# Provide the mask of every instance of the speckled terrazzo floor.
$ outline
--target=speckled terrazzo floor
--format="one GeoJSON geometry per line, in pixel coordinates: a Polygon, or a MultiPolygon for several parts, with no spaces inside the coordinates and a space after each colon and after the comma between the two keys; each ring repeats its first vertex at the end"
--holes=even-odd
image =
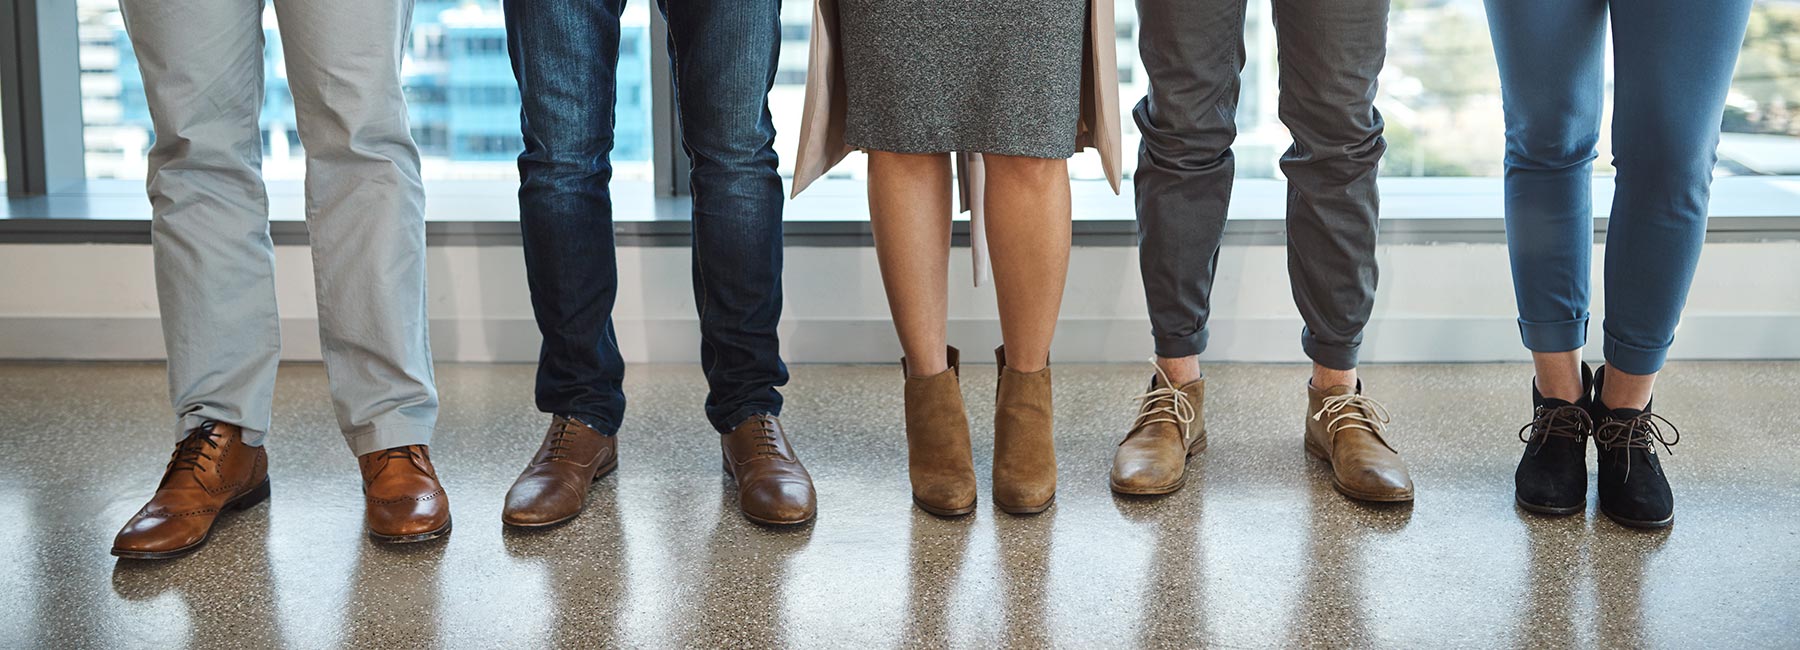
{"type": "Polygon", "coordinates": [[[896,367],[796,366],[785,419],[822,497],[817,523],[792,530],[764,530],[738,517],[716,462],[717,443],[699,413],[704,381],[691,366],[633,367],[620,471],[592,489],[588,513],[566,527],[532,535],[504,532],[498,520],[502,494],[536,445],[545,420],[530,407],[530,366],[440,365],[444,412],[434,456],[450,490],[457,528],[445,542],[397,549],[372,545],[361,535],[357,470],[336,433],[320,366],[283,366],[271,450],[274,498],[227,520],[200,554],[167,563],[117,562],[106,553],[113,533],[150,493],[169,450],[161,366],[0,363],[0,647],[503,647],[1020,646],[1750,647],[1800,645],[1800,455],[1792,397],[1800,394],[1800,363],[1683,363],[1670,366],[1657,405],[1685,434],[1667,465],[1679,499],[1675,528],[1658,534],[1624,530],[1592,513],[1557,519],[1526,515],[1511,504],[1511,472],[1521,447],[1512,433],[1527,415],[1523,365],[1380,366],[1364,369],[1370,391],[1396,412],[1395,441],[1411,461],[1420,496],[1413,507],[1364,507],[1339,498],[1300,448],[1303,367],[1227,365],[1210,367],[1208,417],[1213,439],[1186,490],[1160,499],[1117,499],[1106,489],[1107,462],[1147,366],[1058,366],[1060,501],[1048,514],[1023,519],[999,514],[986,502],[992,366],[966,369],[984,501],[974,517],[945,521],[914,511],[908,500],[896,367]]]}

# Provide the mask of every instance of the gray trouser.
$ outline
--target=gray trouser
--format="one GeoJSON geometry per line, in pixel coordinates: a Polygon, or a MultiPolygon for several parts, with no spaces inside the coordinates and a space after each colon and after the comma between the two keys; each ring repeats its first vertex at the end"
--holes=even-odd
{"type": "MultiPolygon", "coordinates": [[[[1385,148],[1382,119],[1373,106],[1377,78],[1385,59],[1388,0],[1273,0],[1280,76],[1279,116],[1295,138],[1280,162],[1289,183],[1287,216],[1288,264],[1294,298],[1305,323],[1301,339],[1304,352],[1317,363],[1335,369],[1354,369],[1364,327],[1371,314],[1377,277],[1375,254],[1378,208],[1377,167],[1385,148]]],[[[1143,137],[1135,180],[1141,266],[1158,357],[1175,358],[1200,354],[1206,346],[1210,296],[1234,177],[1233,145],[1241,72],[1245,63],[1243,36],[1247,0],[1139,0],[1140,51],[1151,89],[1133,112],[1143,137]]]]}
{"type": "MultiPolygon", "coordinates": [[[[411,0],[274,0],[308,172],[305,189],[323,354],[340,428],[356,455],[402,445],[429,443],[438,408],[427,335],[423,201],[418,154],[409,132],[400,76],[401,56],[411,20],[411,0]]],[[[169,363],[170,387],[180,432],[212,419],[244,427],[249,443],[259,444],[269,428],[280,342],[266,192],[260,177],[262,141],[258,125],[264,86],[263,0],[122,0],[125,22],[142,72],[157,137],[149,155],[148,191],[152,205],[156,280],[169,363]]]]}

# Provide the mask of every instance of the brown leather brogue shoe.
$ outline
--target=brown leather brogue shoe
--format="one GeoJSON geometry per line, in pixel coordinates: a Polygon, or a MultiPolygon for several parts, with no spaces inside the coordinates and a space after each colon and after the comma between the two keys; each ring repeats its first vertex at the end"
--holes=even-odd
{"type": "Polygon", "coordinates": [[[813,518],[816,512],[816,497],[810,476],[800,462],[787,440],[777,417],[759,414],[749,418],[729,433],[721,436],[721,443],[724,468],[737,482],[741,510],[748,519],[761,524],[786,525],[803,523],[813,518]]]}
{"type": "Polygon", "coordinates": [[[544,527],[566,522],[582,512],[589,487],[617,467],[616,438],[600,433],[578,420],[556,415],[535,456],[507,493],[501,520],[506,524],[518,527],[544,527]]]}
{"type": "Polygon", "coordinates": [[[447,495],[439,481],[425,445],[409,445],[366,454],[358,458],[364,483],[366,528],[371,539],[384,543],[408,543],[430,540],[446,535],[451,529],[451,518],[447,495]]]}
{"type": "Polygon", "coordinates": [[[1110,479],[1111,490],[1122,494],[1157,495],[1174,492],[1185,484],[1188,459],[1204,450],[1207,443],[1203,414],[1204,377],[1179,387],[1171,386],[1166,375],[1159,366],[1147,392],[1139,396],[1139,413],[1131,429],[1115,451],[1110,479]]]}
{"type": "Polygon", "coordinates": [[[177,445],[165,470],[164,476],[151,500],[128,521],[117,535],[111,553],[118,557],[134,559],[168,559],[191,553],[205,544],[218,516],[224,512],[247,509],[265,500],[270,492],[265,449],[244,444],[240,427],[224,423],[208,422],[189,432],[177,445]]]}
{"type": "Polygon", "coordinates": [[[1043,512],[1053,504],[1056,491],[1057,471],[1054,444],[1051,368],[1047,366],[1037,372],[1023,373],[1007,367],[1004,347],[995,350],[1000,373],[995,415],[993,481],[993,500],[999,509],[1010,514],[1033,514],[1043,512]]]}
{"type": "Polygon", "coordinates": [[[1414,489],[1405,462],[1385,438],[1385,427],[1391,420],[1384,406],[1361,394],[1360,381],[1356,387],[1341,385],[1321,390],[1308,383],[1309,403],[1306,425],[1305,447],[1310,454],[1329,463],[1333,474],[1333,485],[1342,494],[1360,500],[1383,502],[1413,501],[1414,489]]]}
{"type": "MultiPolygon", "coordinates": [[[[908,371],[904,384],[906,434],[908,446],[908,467],[914,503],[921,509],[932,514],[945,517],[966,515],[976,509],[977,485],[973,466],[969,427],[959,383],[959,351],[951,346],[947,351],[948,369],[929,377],[913,377],[908,371]]],[[[908,363],[902,359],[903,372],[908,363]]]]}

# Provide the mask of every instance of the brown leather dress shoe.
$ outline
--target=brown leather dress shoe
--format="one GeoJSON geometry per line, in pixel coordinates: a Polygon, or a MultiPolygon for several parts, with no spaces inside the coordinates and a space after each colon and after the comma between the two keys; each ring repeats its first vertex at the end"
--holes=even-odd
{"type": "MultiPolygon", "coordinates": [[[[914,377],[907,371],[904,386],[904,413],[908,452],[908,468],[914,503],[922,510],[943,517],[962,516],[974,511],[977,499],[977,483],[973,465],[969,427],[959,382],[959,351],[951,346],[947,351],[948,369],[929,377],[914,377]]],[[[902,359],[903,372],[908,366],[907,361],[902,359]]]]}
{"type": "Polygon", "coordinates": [[[502,517],[503,524],[527,528],[551,526],[571,520],[582,512],[589,487],[617,467],[616,438],[602,434],[578,420],[556,415],[535,457],[507,492],[502,517]]]}
{"type": "Polygon", "coordinates": [[[365,522],[370,539],[384,543],[407,543],[425,541],[444,536],[451,530],[451,518],[447,495],[439,481],[425,445],[409,445],[366,454],[358,458],[364,482],[365,506],[365,522]]]}
{"type": "Polygon", "coordinates": [[[816,497],[810,477],[787,442],[778,418],[768,415],[755,415],[721,438],[724,469],[737,481],[741,510],[748,519],[761,524],[786,525],[803,523],[813,518],[816,512],[816,497]]]}
{"type": "Polygon", "coordinates": [[[265,500],[270,492],[265,449],[243,444],[240,427],[223,423],[209,422],[191,431],[178,444],[166,468],[164,476],[151,500],[126,523],[116,537],[111,553],[118,557],[136,559],[168,559],[192,553],[206,543],[219,513],[249,508],[265,500]]]}
{"type": "Polygon", "coordinates": [[[1203,416],[1204,377],[1179,387],[1170,386],[1167,376],[1159,366],[1147,392],[1140,396],[1139,414],[1132,428],[1115,451],[1110,479],[1111,489],[1117,493],[1136,495],[1158,495],[1174,492],[1185,484],[1188,459],[1204,450],[1207,442],[1203,416]]]}
{"type": "Polygon", "coordinates": [[[1384,437],[1385,427],[1391,421],[1384,406],[1361,394],[1361,382],[1354,389],[1348,385],[1336,386],[1323,390],[1308,385],[1309,401],[1305,446],[1310,454],[1329,463],[1333,474],[1333,485],[1342,494],[1360,500],[1383,502],[1402,502],[1414,500],[1414,489],[1405,462],[1384,437]]]}
{"type": "Polygon", "coordinates": [[[994,426],[993,499],[998,509],[1010,514],[1034,514],[1043,512],[1053,505],[1056,492],[1057,472],[1054,443],[1052,376],[1050,366],[1031,373],[1021,373],[1007,366],[1004,348],[995,349],[1000,372],[994,426]]]}

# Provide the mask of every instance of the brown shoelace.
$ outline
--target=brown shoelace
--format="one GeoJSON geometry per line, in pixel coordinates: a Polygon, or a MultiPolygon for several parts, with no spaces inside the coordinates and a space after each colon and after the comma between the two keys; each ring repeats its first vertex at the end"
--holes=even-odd
{"type": "Polygon", "coordinates": [[[560,418],[550,432],[551,440],[544,459],[545,463],[568,458],[574,434],[569,418],[560,418]]]}
{"type": "Polygon", "coordinates": [[[379,460],[410,460],[421,455],[415,451],[415,446],[407,446],[397,447],[384,450],[379,460]]]}
{"type": "Polygon", "coordinates": [[[1518,434],[1521,441],[1530,444],[1539,444],[1530,453],[1535,456],[1542,448],[1542,443],[1552,436],[1574,439],[1581,442],[1592,431],[1594,426],[1591,414],[1584,408],[1572,404],[1554,407],[1539,407],[1536,411],[1534,419],[1522,427],[1518,434]]]}
{"type": "Polygon", "coordinates": [[[774,418],[768,415],[756,415],[751,418],[758,422],[759,427],[753,434],[755,441],[755,455],[761,457],[782,458],[776,434],[777,431],[774,418]]]}
{"type": "MultiPolygon", "coordinates": [[[[1608,420],[1599,424],[1594,433],[1596,444],[1609,449],[1645,449],[1654,456],[1656,444],[1661,444],[1664,450],[1672,454],[1672,446],[1678,444],[1680,436],[1678,428],[1662,416],[1646,411],[1634,417],[1624,419],[1608,420]],[[1667,426],[1673,438],[1665,437],[1662,426],[1667,426]]],[[[1629,477],[1631,466],[1630,456],[1628,452],[1625,477],[1629,477]]]]}

